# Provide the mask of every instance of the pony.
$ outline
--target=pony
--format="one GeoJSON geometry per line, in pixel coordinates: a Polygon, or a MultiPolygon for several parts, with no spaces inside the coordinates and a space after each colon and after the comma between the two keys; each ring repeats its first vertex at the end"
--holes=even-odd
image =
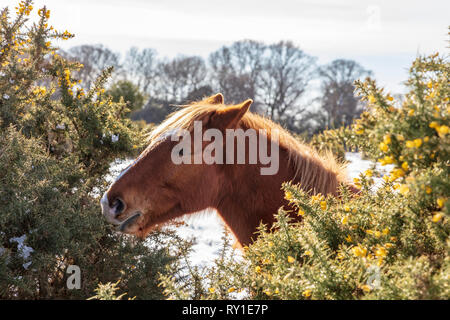
{"type": "MultiPolygon", "coordinates": [[[[283,182],[292,181],[310,194],[339,195],[339,184],[346,184],[355,194],[358,190],[347,181],[344,165],[338,162],[330,153],[323,156],[306,144],[300,142],[279,125],[268,119],[248,111],[253,101],[249,99],[239,104],[226,105],[222,94],[218,94],[184,106],[170,115],[150,133],[148,146],[130,166],[126,168],[110,186],[101,199],[102,212],[107,221],[117,226],[121,232],[144,238],[155,228],[188,214],[192,214],[207,209],[215,209],[228,228],[236,238],[238,247],[246,246],[255,240],[255,232],[261,222],[269,226],[274,222],[274,214],[280,207],[289,205],[281,186],[283,182]],[[177,144],[174,138],[177,131],[193,132],[195,122],[200,123],[203,129],[214,129],[223,132],[231,129],[254,130],[272,142],[276,131],[279,168],[275,175],[262,175],[259,170],[265,165],[260,162],[255,164],[243,163],[203,163],[199,164],[187,163],[176,164],[171,161],[171,153],[177,144]]],[[[249,144],[245,144],[245,160],[249,159],[249,144]]],[[[202,152],[208,143],[202,141],[202,152]]],[[[221,145],[226,152],[225,145],[221,145]]]]}

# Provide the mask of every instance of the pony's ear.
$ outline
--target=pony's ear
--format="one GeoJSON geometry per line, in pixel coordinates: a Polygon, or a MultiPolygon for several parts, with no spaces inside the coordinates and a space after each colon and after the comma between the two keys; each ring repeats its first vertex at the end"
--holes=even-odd
{"type": "Polygon", "coordinates": [[[220,108],[213,114],[210,121],[213,127],[222,129],[231,128],[235,128],[240,120],[248,110],[253,102],[252,98],[247,100],[237,105],[220,108]]]}
{"type": "Polygon", "coordinates": [[[204,101],[210,104],[223,104],[224,102],[224,98],[222,94],[220,93],[218,93],[205,99],[204,101]]]}

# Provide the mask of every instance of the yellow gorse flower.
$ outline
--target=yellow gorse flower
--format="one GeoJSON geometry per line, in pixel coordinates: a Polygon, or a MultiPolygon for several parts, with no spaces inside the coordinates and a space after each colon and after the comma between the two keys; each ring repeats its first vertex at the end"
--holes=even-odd
{"type": "Polygon", "coordinates": [[[362,184],[361,186],[360,179],[358,178],[354,178],[353,181],[356,187],[361,188],[362,184]]]}
{"type": "Polygon", "coordinates": [[[323,195],[319,193],[320,194],[314,195],[311,197],[311,200],[314,202],[318,201],[322,201],[324,198],[324,196],[323,195]]]}
{"type": "Polygon", "coordinates": [[[396,168],[392,170],[390,175],[389,180],[390,181],[392,182],[405,175],[405,171],[402,169],[400,168],[396,168]]]}
{"type": "Polygon", "coordinates": [[[401,167],[402,167],[403,170],[408,171],[409,169],[409,167],[408,162],[403,162],[401,167]]]}
{"type": "Polygon", "coordinates": [[[74,36],[72,35],[74,34],[69,33],[66,29],[62,35],[63,40],[66,40],[74,36]]]}
{"type": "Polygon", "coordinates": [[[308,290],[304,290],[302,293],[303,296],[306,297],[310,297],[311,295],[311,290],[307,289],[308,290]]]}
{"type": "Polygon", "coordinates": [[[444,135],[448,134],[449,132],[449,127],[445,125],[441,125],[443,126],[439,126],[438,130],[437,130],[439,134],[444,135]]]}
{"type": "Polygon", "coordinates": [[[295,258],[291,256],[288,256],[287,259],[289,263],[294,263],[295,262],[295,258]]]}
{"type": "Polygon", "coordinates": [[[365,257],[367,253],[367,249],[360,245],[353,247],[352,250],[353,254],[357,257],[365,257]]]}
{"type": "Polygon", "coordinates": [[[27,5],[25,1],[21,1],[19,4],[19,7],[15,7],[15,8],[17,11],[16,12],[18,15],[23,14],[27,15],[26,16],[30,15],[31,11],[33,10],[33,6],[31,5],[27,5]]]}
{"type": "Polygon", "coordinates": [[[359,135],[363,134],[364,133],[364,129],[361,125],[357,124],[354,127],[354,132],[359,135]]]}
{"type": "Polygon", "coordinates": [[[414,141],[409,140],[407,141],[406,142],[406,147],[409,148],[414,148],[415,146],[415,145],[414,141]]]}
{"type": "Polygon", "coordinates": [[[387,254],[387,250],[384,247],[380,246],[376,249],[375,254],[378,257],[384,258],[387,254]]]}
{"type": "Polygon", "coordinates": [[[392,156],[385,156],[384,158],[380,159],[377,160],[383,165],[383,166],[387,164],[391,164],[395,161],[394,160],[392,156]]]}
{"type": "Polygon", "coordinates": [[[382,141],[379,145],[379,149],[384,152],[387,152],[389,149],[388,145],[383,142],[382,141]]]}
{"type": "Polygon", "coordinates": [[[38,11],[38,15],[42,17],[44,17],[48,20],[50,17],[50,10],[42,8],[43,9],[39,9],[38,11]]]}
{"type": "Polygon", "coordinates": [[[422,139],[418,138],[419,139],[415,139],[414,142],[415,147],[418,148],[422,145],[422,139]]]}
{"type": "Polygon", "coordinates": [[[437,212],[433,215],[432,220],[432,221],[436,223],[440,221],[442,218],[443,217],[441,212],[437,212]]]}
{"type": "Polygon", "coordinates": [[[402,195],[406,195],[408,194],[410,190],[408,185],[402,184],[401,186],[400,184],[399,191],[402,195]]]}
{"type": "Polygon", "coordinates": [[[430,122],[429,125],[430,128],[435,128],[439,127],[439,124],[437,122],[433,121],[434,122],[430,122]]]}
{"type": "Polygon", "coordinates": [[[443,208],[446,201],[446,199],[441,197],[436,200],[437,202],[437,204],[439,208],[443,208]]]}
{"type": "Polygon", "coordinates": [[[372,177],[373,175],[373,171],[369,169],[365,171],[364,174],[369,177],[372,177]]]}
{"type": "Polygon", "coordinates": [[[41,86],[38,86],[40,87],[36,87],[33,91],[33,94],[38,95],[45,95],[46,91],[46,88],[41,86]]]}
{"type": "Polygon", "coordinates": [[[362,285],[361,288],[364,292],[369,292],[371,291],[371,287],[368,285],[362,285]]]}
{"type": "Polygon", "coordinates": [[[292,200],[293,196],[291,192],[290,191],[286,191],[285,194],[285,199],[288,200],[292,200]]]}

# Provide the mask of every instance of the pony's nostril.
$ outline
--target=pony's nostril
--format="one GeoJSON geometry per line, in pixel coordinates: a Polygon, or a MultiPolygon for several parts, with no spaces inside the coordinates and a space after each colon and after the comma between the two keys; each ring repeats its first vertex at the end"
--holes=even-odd
{"type": "Polygon", "coordinates": [[[112,209],[114,209],[114,212],[116,216],[123,212],[125,208],[125,205],[123,201],[119,198],[117,198],[113,203],[112,209]]]}

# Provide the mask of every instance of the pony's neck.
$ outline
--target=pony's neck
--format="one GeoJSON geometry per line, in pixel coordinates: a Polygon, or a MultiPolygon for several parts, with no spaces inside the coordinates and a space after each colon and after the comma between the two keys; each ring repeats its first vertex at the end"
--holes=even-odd
{"type": "Polygon", "coordinates": [[[255,233],[261,222],[270,226],[274,221],[274,215],[280,207],[287,204],[284,199],[284,193],[281,186],[284,181],[289,181],[288,177],[293,175],[294,171],[288,165],[288,155],[282,150],[280,150],[280,165],[278,173],[274,175],[260,175],[260,166],[254,165],[248,165],[236,166],[225,168],[224,176],[227,180],[223,187],[220,200],[218,201],[217,210],[224,221],[234,234],[241,245],[245,245],[251,243],[257,236],[255,233]]]}
{"type": "Polygon", "coordinates": [[[274,221],[274,215],[282,205],[287,209],[292,209],[284,198],[284,192],[281,188],[283,182],[291,181],[296,184],[300,184],[304,190],[308,190],[313,194],[321,193],[325,195],[330,194],[337,195],[339,182],[337,174],[323,165],[323,160],[307,155],[298,155],[291,151],[280,147],[279,170],[276,175],[260,175],[260,167],[255,165],[234,166],[225,170],[224,175],[227,179],[227,183],[223,186],[222,195],[218,202],[217,209],[223,220],[231,230],[241,245],[249,244],[257,237],[255,233],[261,222],[270,227],[274,221]]]}

